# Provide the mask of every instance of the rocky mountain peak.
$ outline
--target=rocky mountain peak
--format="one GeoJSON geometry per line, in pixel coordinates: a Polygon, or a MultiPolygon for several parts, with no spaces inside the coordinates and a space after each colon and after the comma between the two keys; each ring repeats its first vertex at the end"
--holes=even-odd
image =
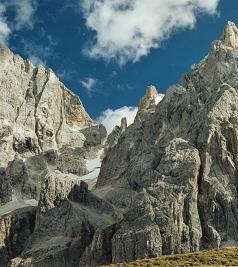
{"type": "MultiPolygon", "coordinates": [[[[35,69],[16,55],[5,64],[0,64],[0,159],[0,205],[15,199],[32,199],[39,200],[38,209],[32,206],[31,214],[24,214],[21,210],[6,217],[7,204],[0,209],[0,236],[0,263],[11,261],[10,267],[30,266],[59,267],[70,267],[81,266],[92,267],[110,263],[133,261],[140,258],[150,258],[168,254],[183,253],[226,246],[238,246],[238,185],[238,60],[237,45],[237,30],[234,24],[229,22],[224,31],[221,41],[215,41],[208,55],[199,63],[194,65],[179,84],[171,86],[167,91],[163,100],[157,105],[161,97],[154,86],[149,86],[139,105],[137,116],[133,124],[128,127],[124,117],[121,122],[121,126],[116,126],[105,142],[105,128],[95,124],[86,113],[79,98],[70,91],[50,73],[42,67],[35,69]],[[33,221],[31,229],[26,228],[27,220],[33,221]],[[96,180],[92,186],[88,186],[93,176],[96,180]],[[12,222],[11,232],[8,222],[12,222]]],[[[23,201],[20,206],[27,204],[23,201]]]]}
{"type": "Polygon", "coordinates": [[[116,145],[109,150],[102,165],[98,180],[96,192],[103,192],[107,190],[106,199],[116,206],[124,209],[124,218],[113,237],[113,262],[130,261],[134,259],[159,256],[163,254],[181,253],[208,248],[216,248],[231,244],[238,245],[237,190],[238,152],[237,148],[238,136],[238,83],[237,74],[238,70],[237,37],[237,29],[233,23],[229,23],[226,27],[221,41],[215,41],[208,55],[197,64],[193,65],[183,82],[170,87],[167,91],[163,101],[154,108],[153,103],[153,90],[147,90],[147,94],[141,100],[136,120],[123,134],[118,140],[116,145]],[[125,247],[130,248],[125,251],[125,247]]]}
{"type": "Polygon", "coordinates": [[[124,132],[126,130],[127,126],[127,118],[125,117],[124,116],[121,120],[121,127],[120,125],[121,132],[124,132]]]}
{"type": "Polygon", "coordinates": [[[146,91],[146,95],[142,97],[138,106],[138,110],[141,111],[147,109],[152,106],[155,105],[156,101],[157,96],[158,98],[158,93],[156,87],[152,85],[151,85],[149,86],[148,86],[146,91]]]}
{"type": "Polygon", "coordinates": [[[37,68],[30,62],[13,53],[4,45],[0,45],[0,90],[1,94],[0,101],[0,166],[1,170],[0,177],[0,205],[13,199],[39,199],[40,190],[42,179],[47,172],[57,170],[67,174],[72,174],[80,176],[87,174],[88,170],[85,159],[96,158],[97,154],[106,135],[106,131],[104,127],[96,124],[90,117],[85,110],[80,98],[65,86],[51,69],[47,69],[41,65],[37,68]],[[22,174],[18,173],[17,169],[20,165],[24,170],[22,174]],[[74,149],[78,148],[81,151],[79,155],[75,155],[74,149]],[[1,188],[5,188],[2,193],[1,188]]]}
{"type": "Polygon", "coordinates": [[[148,99],[155,99],[158,95],[158,93],[156,87],[152,85],[151,85],[147,87],[146,95],[148,99]]]}
{"type": "Polygon", "coordinates": [[[226,26],[223,32],[221,39],[222,43],[226,46],[230,47],[234,49],[238,49],[238,30],[234,22],[229,21],[226,26]]]}

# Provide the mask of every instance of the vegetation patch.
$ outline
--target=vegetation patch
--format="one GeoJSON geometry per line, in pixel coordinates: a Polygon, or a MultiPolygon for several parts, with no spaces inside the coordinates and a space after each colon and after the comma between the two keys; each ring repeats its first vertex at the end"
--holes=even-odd
{"type": "Polygon", "coordinates": [[[134,262],[128,263],[123,263],[108,265],[114,267],[128,267],[137,266],[150,267],[159,266],[163,267],[188,266],[238,266],[238,248],[223,248],[225,249],[210,250],[184,254],[172,255],[167,256],[163,256],[156,258],[146,259],[142,260],[138,260],[134,262]]]}

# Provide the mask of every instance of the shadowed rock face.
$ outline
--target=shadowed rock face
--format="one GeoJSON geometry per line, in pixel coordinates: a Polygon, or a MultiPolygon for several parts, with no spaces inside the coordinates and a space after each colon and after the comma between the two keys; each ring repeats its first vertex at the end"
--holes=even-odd
{"type": "MultiPolygon", "coordinates": [[[[235,25],[229,22],[224,31],[221,40],[213,42],[208,54],[199,64],[193,65],[188,74],[181,78],[180,83],[169,88],[163,100],[157,105],[158,93],[154,87],[149,87],[145,96],[140,102],[137,116],[134,123],[127,128],[123,118],[121,127],[116,127],[105,143],[104,159],[96,185],[91,191],[86,182],[78,179],[87,172],[85,160],[95,154],[101,148],[104,135],[102,126],[94,125],[86,113],[80,113],[82,107],[77,97],[70,100],[66,96],[66,103],[62,108],[65,120],[57,131],[52,128],[55,124],[46,120],[52,132],[38,131],[25,136],[33,138],[22,143],[17,141],[13,147],[13,136],[12,126],[4,126],[3,142],[6,152],[1,171],[2,186],[0,197],[6,201],[13,189],[23,195],[38,196],[39,201],[34,230],[15,259],[10,262],[10,267],[57,267],[96,266],[107,263],[130,261],[141,258],[154,257],[166,254],[182,253],[204,249],[237,244],[238,213],[238,171],[238,58],[237,29],[235,25]],[[32,177],[37,181],[42,180],[42,186],[32,191],[32,177]],[[81,129],[81,119],[83,115],[86,128],[81,129]],[[40,157],[35,164],[36,156],[40,157]]],[[[24,75],[24,68],[18,75],[14,74],[12,79],[24,75]]],[[[7,59],[9,51],[5,49],[2,53],[7,59]]],[[[43,115],[39,115],[40,122],[43,115]]],[[[22,126],[18,131],[22,132],[22,126]]]]}
{"type": "MultiPolygon", "coordinates": [[[[2,214],[0,214],[0,266],[7,266],[10,259],[15,257],[19,255],[22,251],[30,235],[33,233],[35,225],[36,207],[28,205],[23,204],[19,210],[15,210],[15,207],[12,206],[13,212],[2,214]]],[[[16,202],[11,205],[19,205],[16,202]]],[[[0,208],[1,213],[2,208],[0,208]]]]}

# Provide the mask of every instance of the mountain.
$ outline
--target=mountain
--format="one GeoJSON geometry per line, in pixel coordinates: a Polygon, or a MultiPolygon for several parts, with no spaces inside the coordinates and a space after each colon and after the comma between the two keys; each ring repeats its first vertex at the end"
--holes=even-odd
{"type": "Polygon", "coordinates": [[[133,124],[127,127],[126,119],[122,119],[121,127],[116,127],[107,139],[104,127],[93,122],[84,110],[80,100],[60,83],[53,73],[41,67],[37,69],[5,48],[1,48],[0,74],[1,106],[1,151],[2,158],[0,199],[2,206],[0,210],[0,262],[13,267],[59,267],[99,266],[104,264],[131,261],[144,258],[158,257],[162,255],[191,252],[208,249],[238,245],[238,210],[238,30],[233,22],[228,22],[220,39],[212,43],[209,53],[200,63],[193,65],[188,73],[182,77],[179,83],[169,88],[162,100],[158,104],[158,93],[154,87],[150,86],[138,106],[138,112],[133,124]],[[88,166],[100,166],[100,158],[103,162],[97,179],[98,170],[88,166]],[[12,207],[13,201],[17,202],[17,209],[12,207]]]}
{"type": "Polygon", "coordinates": [[[182,253],[199,250],[205,248],[213,248],[233,244],[237,245],[238,236],[236,235],[238,227],[237,207],[237,166],[238,114],[237,110],[238,98],[237,62],[238,56],[237,43],[238,33],[235,25],[229,21],[220,40],[213,42],[208,55],[198,64],[193,66],[187,75],[181,78],[180,83],[169,88],[164,98],[156,108],[154,112],[150,110],[139,115],[134,124],[123,133],[116,146],[111,149],[104,160],[94,193],[100,195],[115,206],[123,210],[123,219],[118,224],[118,229],[113,236],[112,243],[112,256],[113,262],[131,261],[140,258],[154,257],[164,254],[182,253]]]}
{"type": "MultiPolygon", "coordinates": [[[[96,124],[85,111],[79,97],[65,87],[51,70],[47,70],[42,66],[35,68],[32,63],[14,54],[1,44],[0,49],[0,205],[0,214],[1,218],[0,223],[0,266],[6,266],[6,262],[11,258],[17,256],[22,249],[27,238],[34,231],[36,216],[36,207],[41,196],[42,184],[47,177],[64,175],[66,181],[78,181],[78,177],[85,181],[93,170],[89,163],[97,160],[107,134],[104,126],[96,124]],[[9,215],[10,211],[15,215],[9,215]]],[[[59,188],[64,190],[63,185],[58,184],[59,188]]],[[[95,179],[90,179],[91,184],[95,183],[95,179]]]]}

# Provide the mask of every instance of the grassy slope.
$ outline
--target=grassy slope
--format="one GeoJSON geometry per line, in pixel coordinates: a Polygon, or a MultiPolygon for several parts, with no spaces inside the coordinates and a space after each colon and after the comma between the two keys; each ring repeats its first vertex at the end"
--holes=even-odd
{"type": "Polygon", "coordinates": [[[136,262],[120,264],[115,264],[109,266],[113,267],[124,267],[141,266],[145,267],[160,266],[166,267],[167,266],[171,267],[180,266],[238,266],[238,248],[225,248],[223,249],[206,251],[184,254],[166,256],[162,256],[158,258],[154,258],[141,260],[137,260],[136,262]]]}

